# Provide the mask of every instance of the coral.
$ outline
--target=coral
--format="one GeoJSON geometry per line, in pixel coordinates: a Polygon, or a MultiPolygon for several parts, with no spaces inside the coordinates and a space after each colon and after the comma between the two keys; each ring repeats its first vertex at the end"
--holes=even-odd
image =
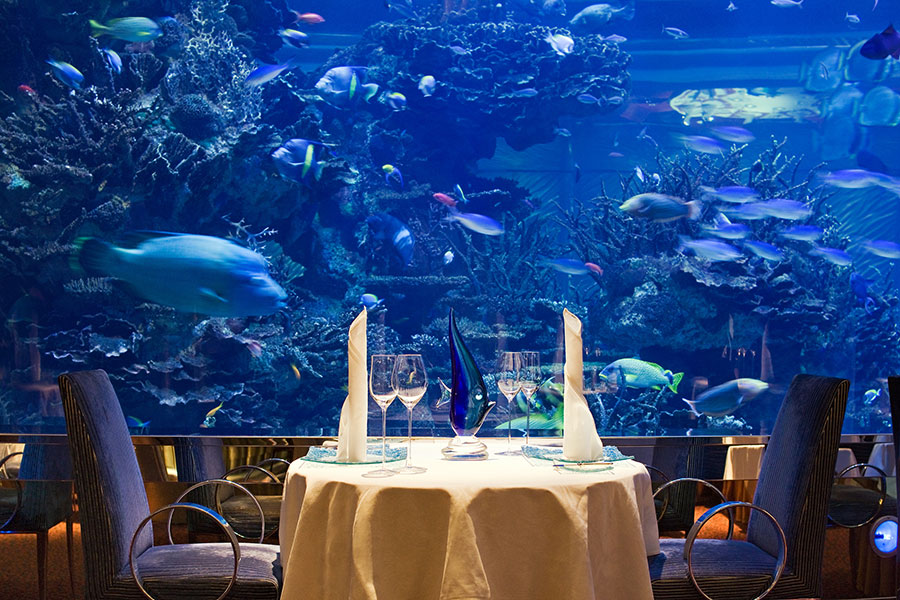
{"type": "Polygon", "coordinates": [[[202,140],[210,137],[220,132],[221,128],[221,118],[215,108],[200,94],[187,94],[177,99],[170,114],[170,117],[178,130],[188,137],[194,140],[202,140]]]}

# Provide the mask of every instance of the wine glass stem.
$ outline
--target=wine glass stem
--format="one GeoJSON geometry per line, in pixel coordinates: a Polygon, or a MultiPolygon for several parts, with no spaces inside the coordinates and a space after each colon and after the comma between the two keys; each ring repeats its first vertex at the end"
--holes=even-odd
{"type": "Polygon", "coordinates": [[[408,406],[408,449],[406,461],[406,466],[407,468],[411,466],[411,442],[412,420],[412,407],[408,406]]]}
{"type": "Polygon", "coordinates": [[[507,452],[511,451],[511,423],[513,416],[513,403],[515,396],[511,398],[507,398],[508,402],[508,430],[508,445],[507,452]]]}
{"type": "Polygon", "coordinates": [[[386,407],[382,405],[382,470],[385,470],[385,464],[386,442],[386,407]]]}
{"type": "Polygon", "coordinates": [[[529,445],[530,439],[530,408],[532,395],[528,395],[526,399],[526,433],[525,431],[526,446],[529,445]]]}

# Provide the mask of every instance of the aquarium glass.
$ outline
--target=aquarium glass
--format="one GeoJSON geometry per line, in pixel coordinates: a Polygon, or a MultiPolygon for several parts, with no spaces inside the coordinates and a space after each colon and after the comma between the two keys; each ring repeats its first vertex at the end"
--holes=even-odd
{"type": "MultiPolygon", "coordinates": [[[[890,27],[892,3],[885,0],[623,0],[605,4],[563,0],[135,0],[126,3],[11,0],[0,4],[0,307],[5,323],[0,341],[0,432],[63,432],[64,422],[55,378],[66,371],[100,368],[109,372],[133,434],[334,435],[347,388],[347,329],[360,310],[368,310],[368,353],[423,354],[429,390],[413,412],[413,433],[448,435],[449,313],[453,308],[459,334],[496,402],[478,435],[522,436],[526,417],[534,436],[560,433],[564,307],[583,321],[585,394],[603,435],[767,434],[794,373],[818,373],[852,380],[845,433],[889,431],[886,377],[900,371],[896,261],[900,258],[900,36],[890,27]],[[497,357],[504,351],[538,351],[542,382],[530,404],[521,394],[509,406],[496,387],[497,357]]],[[[397,401],[388,410],[389,433],[406,433],[406,409],[397,401]]],[[[370,402],[370,433],[380,429],[378,406],[370,402]]]]}

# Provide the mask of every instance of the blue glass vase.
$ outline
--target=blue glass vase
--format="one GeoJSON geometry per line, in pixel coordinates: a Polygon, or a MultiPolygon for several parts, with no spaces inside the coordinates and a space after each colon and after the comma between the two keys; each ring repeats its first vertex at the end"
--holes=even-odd
{"type": "Polygon", "coordinates": [[[453,310],[451,308],[449,318],[449,335],[452,378],[449,390],[450,396],[450,408],[449,419],[456,436],[442,452],[445,458],[453,460],[484,460],[488,455],[486,446],[475,437],[490,410],[497,402],[490,399],[486,386],[474,358],[468,350],[457,327],[453,310]]]}

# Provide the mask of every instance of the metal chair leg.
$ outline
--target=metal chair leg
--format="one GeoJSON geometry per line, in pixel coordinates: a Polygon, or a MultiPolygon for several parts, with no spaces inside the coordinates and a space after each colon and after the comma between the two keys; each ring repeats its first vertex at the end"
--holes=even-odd
{"type": "Polygon", "coordinates": [[[67,553],[69,572],[70,589],[72,598],[76,598],[75,585],[75,579],[74,572],[75,568],[74,561],[74,545],[73,522],[73,516],[69,515],[66,520],[66,533],[67,553]]]}
{"type": "Polygon", "coordinates": [[[46,574],[46,565],[48,542],[48,531],[37,532],[37,564],[38,574],[39,596],[39,600],[46,600],[47,595],[46,574]]]}

